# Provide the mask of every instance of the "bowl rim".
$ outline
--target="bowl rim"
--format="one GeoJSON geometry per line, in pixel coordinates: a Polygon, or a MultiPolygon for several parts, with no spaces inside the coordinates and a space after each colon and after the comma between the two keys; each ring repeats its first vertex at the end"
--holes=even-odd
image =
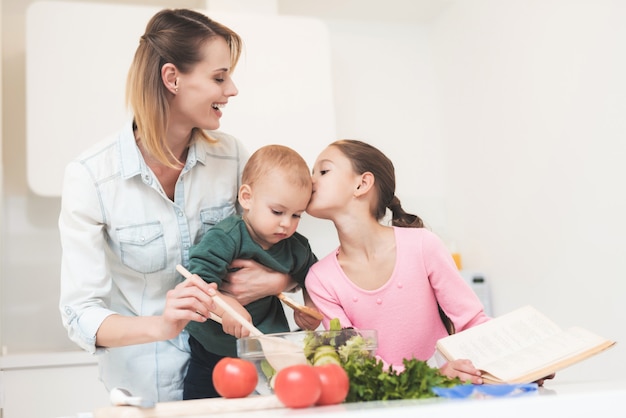
{"type": "Polygon", "coordinates": [[[298,330],[264,334],[262,335],[242,337],[237,340],[255,340],[260,338],[269,337],[276,337],[296,335],[305,335],[313,333],[319,335],[331,333],[336,334],[340,334],[347,331],[362,333],[363,332],[375,336],[377,339],[377,330],[373,329],[367,329],[348,328],[340,330],[298,330]]]}

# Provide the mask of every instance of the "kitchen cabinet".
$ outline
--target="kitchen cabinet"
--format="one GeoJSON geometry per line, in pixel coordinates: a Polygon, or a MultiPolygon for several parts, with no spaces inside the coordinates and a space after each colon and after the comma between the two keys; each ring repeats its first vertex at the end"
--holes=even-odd
{"type": "Polygon", "coordinates": [[[109,406],[108,394],[98,377],[97,365],[94,357],[85,352],[61,352],[12,355],[0,357],[0,406],[2,410],[1,418],[39,418],[76,417],[78,413],[92,411],[96,408],[109,406]]]}

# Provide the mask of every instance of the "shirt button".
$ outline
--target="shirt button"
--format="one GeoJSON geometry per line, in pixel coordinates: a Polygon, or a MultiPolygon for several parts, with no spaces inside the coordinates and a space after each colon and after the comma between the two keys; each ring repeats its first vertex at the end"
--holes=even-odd
{"type": "Polygon", "coordinates": [[[379,305],[383,304],[382,303],[382,298],[381,300],[380,298],[376,300],[376,303],[379,305]]]}
{"type": "Polygon", "coordinates": [[[144,175],[144,181],[148,182],[150,180],[150,176],[148,175],[144,175]]]}
{"type": "Polygon", "coordinates": [[[183,212],[179,211],[178,214],[179,217],[183,217],[183,212]]]}
{"type": "Polygon", "coordinates": [[[397,288],[401,289],[402,287],[403,289],[403,284],[402,283],[398,283],[397,286],[397,288]]]}
{"type": "Polygon", "coordinates": [[[355,296],[352,298],[353,302],[358,302],[358,297],[355,296]]]}
{"type": "Polygon", "coordinates": [[[140,237],[140,241],[143,242],[145,241],[145,237],[141,236],[143,237],[140,237]]]}

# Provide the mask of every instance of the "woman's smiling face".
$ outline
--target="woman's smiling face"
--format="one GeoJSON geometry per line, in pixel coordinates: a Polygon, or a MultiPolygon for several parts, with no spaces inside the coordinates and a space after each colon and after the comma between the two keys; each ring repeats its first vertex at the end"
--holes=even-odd
{"type": "Polygon", "coordinates": [[[222,113],[221,108],[227,104],[229,98],[237,95],[238,91],[231,77],[231,54],[229,46],[223,38],[216,37],[203,45],[204,54],[205,58],[194,67],[191,72],[179,75],[178,89],[174,98],[171,103],[172,117],[176,124],[188,124],[190,129],[195,127],[210,130],[219,129],[222,113]]]}

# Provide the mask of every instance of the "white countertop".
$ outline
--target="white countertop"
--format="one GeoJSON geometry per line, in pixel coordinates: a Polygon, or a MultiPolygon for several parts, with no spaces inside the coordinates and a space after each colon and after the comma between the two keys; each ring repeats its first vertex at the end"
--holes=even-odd
{"type": "Polygon", "coordinates": [[[554,415],[571,418],[598,416],[605,417],[626,417],[626,411],[621,406],[626,398],[626,380],[587,382],[560,382],[556,380],[546,382],[545,386],[536,392],[514,397],[451,400],[442,398],[419,400],[411,400],[351,403],[332,406],[298,409],[283,408],[200,415],[194,415],[193,418],[230,418],[285,417],[332,418],[337,417],[346,418],[355,417],[362,418],[388,416],[395,418],[414,417],[458,418],[522,418],[550,416],[554,415]]]}
{"type": "Polygon", "coordinates": [[[463,418],[517,418],[555,415],[569,418],[586,417],[626,417],[626,410],[618,405],[622,405],[626,396],[626,381],[616,381],[614,382],[602,382],[568,383],[549,382],[536,393],[517,397],[506,398],[472,399],[452,400],[440,398],[433,399],[380,402],[354,403],[322,408],[314,408],[296,411],[285,409],[252,412],[223,415],[232,418],[244,416],[248,418],[266,416],[281,417],[286,416],[331,417],[357,417],[361,418],[372,417],[380,417],[384,414],[396,418],[410,417],[463,418]]]}

